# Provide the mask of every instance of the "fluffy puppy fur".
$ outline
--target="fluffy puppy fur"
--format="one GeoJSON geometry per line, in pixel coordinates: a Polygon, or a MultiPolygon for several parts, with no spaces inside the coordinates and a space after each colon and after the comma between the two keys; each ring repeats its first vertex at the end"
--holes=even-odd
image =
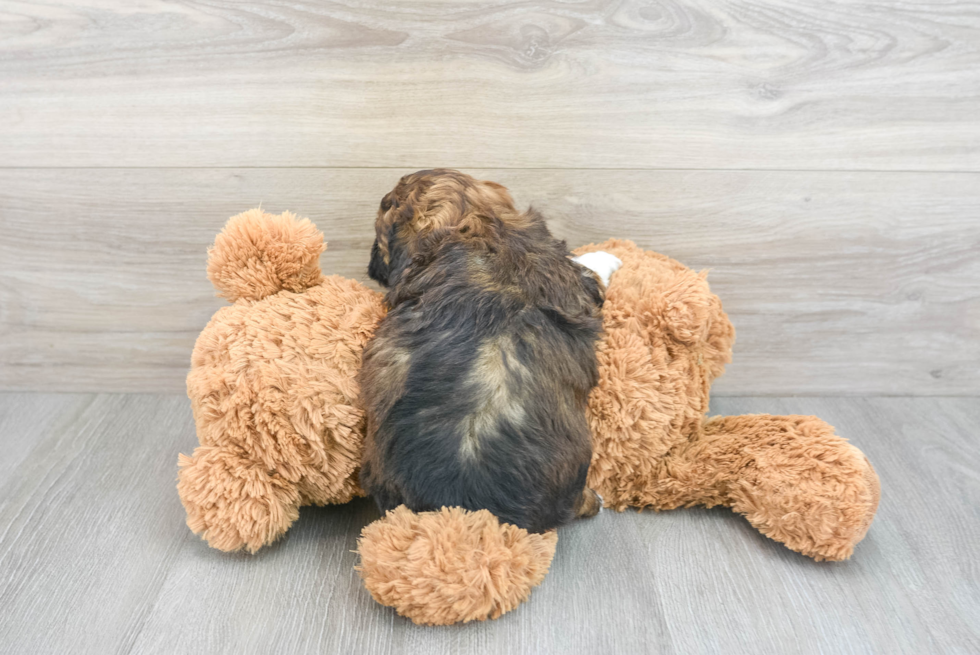
{"type": "Polygon", "coordinates": [[[385,300],[389,310],[364,352],[359,382],[367,414],[367,436],[359,482],[385,512],[403,503],[416,512],[454,505],[471,510],[487,509],[502,520],[533,532],[545,532],[579,516],[591,516],[600,509],[600,498],[585,486],[593,448],[585,415],[587,399],[598,378],[594,343],[600,334],[603,288],[594,273],[570,259],[566,244],[553,237],[536,211],[517,212],[505,187],[450,170],[428,170],[405,176],[381,202],[368,274],[388,289],[385,300]]]}

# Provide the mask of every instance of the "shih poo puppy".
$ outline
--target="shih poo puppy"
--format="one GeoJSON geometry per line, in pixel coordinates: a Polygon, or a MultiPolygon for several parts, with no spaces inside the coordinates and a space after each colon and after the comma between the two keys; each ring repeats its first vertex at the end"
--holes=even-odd
{"type": "Polygon", "coordinates": [[[534,532],[544,532],[579,517],[597,514],[602,499],[585,485],[592,453],[590,432],[585,415],[587,398],[598,377],[594,344],[600,332],[604,285],[620,260],[603,252],[587,255],[584,265],[572,260],[565,243],[554,238],[537,211],[517,212],[506,187],[450,170],[425,170],[404,177],[381,201],[368,273],[385,288],[388,313],[365,349],[359,379],[367,420],[367,436],[359,481],[383,512],[403,503],[416,512],[448,506],[488,510],[502,520],[534,532]]]}

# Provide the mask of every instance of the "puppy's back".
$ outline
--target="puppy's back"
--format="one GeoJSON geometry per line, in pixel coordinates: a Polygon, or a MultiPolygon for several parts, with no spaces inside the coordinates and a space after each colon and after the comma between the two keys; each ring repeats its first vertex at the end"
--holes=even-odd
{"type": "Polygon", "coordinates": [[[570,520],[583,489],[592,452],[584,411],[588,393],[598,377],[593,345],[601,326],[598,310],[602,295],[594,278],[568,259],[565,245],[553,239],[540,219],[536,226],[491,247],[448,238],[430,256],[413,263],[391,295],[393,305],[365,352],[361,381],[369,418],[369,437],[361,476],[363,485],[385,510],[403,502],[417,512],[450,505],[489,510],[501,519],[533,531],[544,531],[570,520]]]}

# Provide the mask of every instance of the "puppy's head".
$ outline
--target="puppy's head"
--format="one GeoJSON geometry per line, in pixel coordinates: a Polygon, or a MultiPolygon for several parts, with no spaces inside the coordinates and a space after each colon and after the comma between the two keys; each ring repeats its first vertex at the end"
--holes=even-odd
{"type": "Polygon", "coordinates": [[[453,232],[465,238],[485,238],[501,225],[516,221],[520,217],[506,188],[493,182],[477,180],[470,176],[451,169],[435,169],[420,171],[403,177],[392,191],[385,195],[381,202],[376,221],[376,238],[372,248],[368,272],[370,277],[386,287],[397,283],[397,279],[414,257],[425,254],[428,246],[440,237],[453,232]]]}

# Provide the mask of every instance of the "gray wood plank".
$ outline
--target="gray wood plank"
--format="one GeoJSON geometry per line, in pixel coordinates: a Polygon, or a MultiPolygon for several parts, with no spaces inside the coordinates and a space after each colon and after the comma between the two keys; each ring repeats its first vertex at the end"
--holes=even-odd
{"type": "MultiPolygon", "coordinates": [[[[175,493],[176,451],[194,440],[194,429],[186,398],[141,395],[82,397],[46,395],[39,401],[54,414],[75,414],[75,419],[60,429],[52,429],[37,439],[29,455],[4,479],[0,492],[0,608],[0,653],[95,653],[128,652],[182,543],[192,537],[183,526],[183,512],[175,493]]],[[[0,395],[0,404],[16,426],[35,416],[39,402],[23,402],[22,395],[0,395]]],[[[3,450],[32,435],[27,432],[3,431],[0,440],[3,450]]]]}
{"type": "MultiPolygon", "coordinates": [[[[868,454],[882,479],[883,496],[877,519],[850,562],[816,563],[766,539],[730,511],[694,509],[657,513],[609,513],[563,528],[551,573],[526,604],[497,621],[442,628],[420,628],[373,602],[352,571],[354,540],[361,526],[378,515],[369,500],[331,508],[306,508],[284,540],[254,556],[221,554],[188,534],[174,488],[175,451],[193,446],[189,406],[184,398],[163,396],[97,396],[64,433],[48,433],[17,469],[0,498],[0,652],[267,653],[563,653],[632,652],[665,653],[959,653],[980,650],[980,568],[980,483],[980,402],[967,398],[718,398],[712,404],[712,413],[818,413],[868,454]]],[[[0,394],[1,415],[22,422],[37,407],[18,395],[0,394]]],[[[36,402],[64,412],[92,397],[46,396],[36,402]]],[[[0,447],[21,436],[0,431],[0,447]]]]}
{"type": "Polygon", "coordinates": [[[383,2],[235,2],[133,3],[0,2],[0,80],[0,153],[4,166],[389,166],[777,169],[980,170],[980,18],[970,0],[838,3],[827,0],[792,0],[646,3],[473,0],[462,3],[407,0],[383,2]]]}
{"type": "Polygon", "coordinates": [[[39,444],[51,434],[59,434],[70,429],[78,418],[93,402],[93,396],[88,394],[58,395],[45,395],[33,393],[9,393],[3,395],[0,404],[0,446],[4,455],[0,458],[0,490],[6,486],[21,464],[39,444]]]}
{"type": "MultiPolygon", "coordinates": [[[[519,205],[534,204],[548,216],[554,232],[575,245],[623,236],[699,269],[711,269],[710,280],[738,330],[734,362],[715,386],[716,394],[980,394],[980,174],[706,171],[602,171],[473,169],[469,172],[510,186],[519,205]]],[[[330,241],[322,262],[324,271],[364,280],[377,202],[405,170],[319,169],[75,169],[71,170],[0,170],[0,388],[28,390],[181,392],[194,339],[220,304],[204,273],[206,249],[228,216],[260,203],[270,211],[289,209],[312,218],[330,241]]]]}
{"type": "MultiPolygon", "coordinates": [[[[980,403],[977,399],[921,398],[799,399],[725,398],[712,402],[712,413],[799,413],[820,415],[868,455],[881,479],[883,497],[874,524],[850,561],[828,566],[796,559],[790,552],[756,534],[745,522],[738,525],[770,555],[772,566],[751,571],[752,581],[773,586],[763,609],[755,598],[731,619],[730,628],[735,634],[741,621],[758,626],[765,621],[774,632],[773,640],[791,640],[796,633],[802,645],[827,644],[823,652],[965,653],[980,650],[980,625],[976,620],[980,606],[980,573],[975,564],[980,553],[980,453],[980,403]],[[769,601],[786,605],[782,613],[766,615],[769,601]],[[915,614],[916,620],[899,619],[915,614]]],[[[710,603],[738,603],[744,591],[715,583],[710,589],[720,593],[710,603]]],[[[709,581],[698,572],[688,584],[709,581]]],[[[698,606],[686,608],[690,619],[698,615],[698,606]]],[[[732,573],[741,587],[745,578],[732,573]]]]}

